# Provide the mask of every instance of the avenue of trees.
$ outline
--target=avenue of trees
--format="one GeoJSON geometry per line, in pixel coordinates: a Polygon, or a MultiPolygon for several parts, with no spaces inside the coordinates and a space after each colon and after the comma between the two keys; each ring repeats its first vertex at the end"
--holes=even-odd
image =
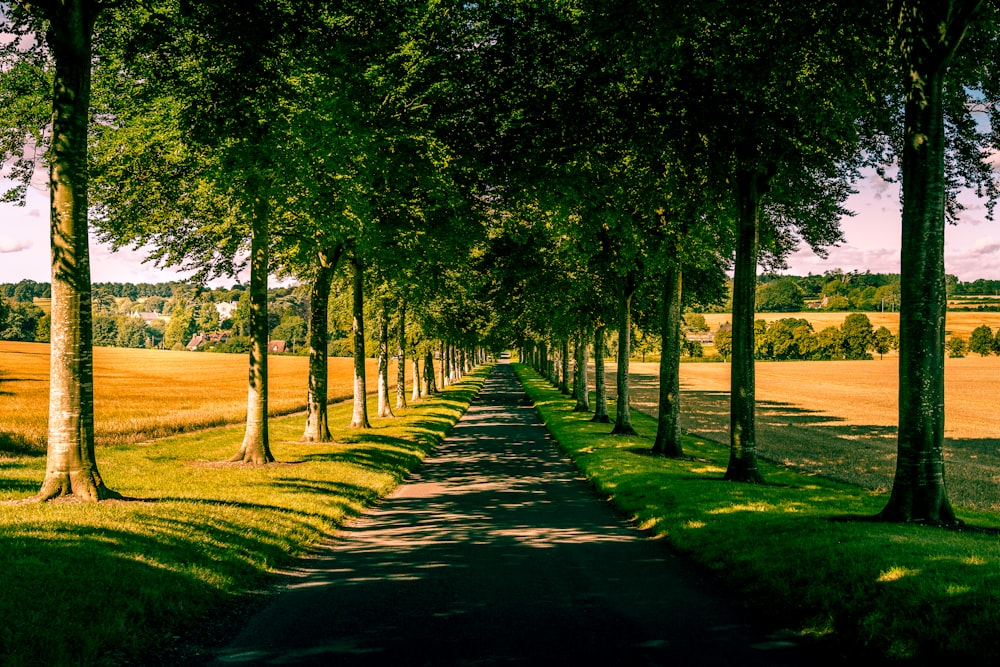
{"type": "MultiPolygon", "coordinates": [[[[145,247],[157,262],[194,270],[202,280],[251,271],[245,295],[249,369],[247,431],[234,460],[255,464],[274,460],[267,439],[268,276],[293,276],[309,288],[306,337],[311,351],[307,440],[323,440],[330,300],[348,298],[356,370],[354,427],[366,428],[364,356],[371,353],[413,361],[427,392],[446,384],[490,350],[514,347],[530,362],[617,434],[635,433],[629,417],[628,373],[633,327],[659,333],[661,395],[655,453],[680,457],[678,369],[683,311],[724,303],[732,274],[730,481],[758,483],[754,364],[762,338],[753,316],[761,304],[780,310],[799,306],[807,291],[790,279],[759,285],[759,270],[779,271],[787,254],[803,242],[820,253],[842,239],[839,224],[854,182],[868,170],[902,181],[902,273],[879,284],[854,276],[830,276],[819,291],[822,296],[900,310],[899,466],[882,519],[954,524],[944,485],[943,414],[944,315],[951,284],[944,273],[944,223],[960,219],[964,190],[983,196],[991,213],[999,191],[989,157],[998,147],[997,6],[986,0],[900,0],[889,5],[851,0],[639,3],[519,1],[458,4],[395,2],[334,4],[300,0],[121,0],[28,0],[2,3],[0,147],[13,187],[4,198],[17,202],[40,169],[47,169],[52,199],[52,403],[47,474],[39,498],[71,493],[93,500],[111,496],[93,452],[91,348],[97,334],[88,256],[89,227],[113,246],[145,247]],[[617,377],[604,378],[602,353],[610,332],[617,332],[617,377]],[[606,385],[616,382],[616,410],[608,411],[606,385]],[[586,359],[597,360],[591,403],[586,359]]],[[[842,338],[878,337],[855,318],[842,338]]],[[[857,347],[840,343],[845,357],[869,355],[875,342],[857,347]]],[[[386,394],[378,412],[393,410],[386,394]]]]}

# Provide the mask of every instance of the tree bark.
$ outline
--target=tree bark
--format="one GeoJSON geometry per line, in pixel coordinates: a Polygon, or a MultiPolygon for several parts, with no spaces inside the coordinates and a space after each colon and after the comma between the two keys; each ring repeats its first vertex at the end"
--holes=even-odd
{"type": "MultiPolygon", "coordinates": [[[[396,402],[396,409],[402,409],[407,407],[406,394],[406,302],[405,298],[400,300],[399,305],[398,342],[397,357],[398,364],[397,371],[396,402]]],[[[417,380],[413,385],[416,387],[420,386],[417,380]]]]}
{"type": "Polygon", "coordinates": [[[595,413],[591,421],[598,423],[610,423],[610,417],[607,408],[607,396],[605,366],[605,348],[606,326],[602,324],[595,329],[594,340],[595,386],[595,413]]]}
{"type": "Polygon", "coordinates": [[[903,205],[902,216],[898,455],[891,496],[878,517],[888,521],[913,521],[939,525],[955,525],[960,523],[948,501],[944,477],[944,344],[947,301],[944,274],[944,236],[947,187],[945,172],[945,133],[942,90],[948,66],[981,2],[941,3],[909,0],[901,3],[899,25],[905,99],[903,153],[901,163],[903,205]]]}
{"type": "Polygon", "coordinates": [[[569,376],[570,360],[570,350],[569,337],[564,337],[561,343],[560,356],[561,365],[559,389],[562,394],[566,395],[570,394],[569,376]]]}
{"type": "Polygon", "coordinates": [[[437,393],[436,380],[436,376],[433,362],[434,360],[433,349],[428,347],[424,362],[424,376],[426,383],[426,394],[429,396],[437,393]]]}
{"type": "Polygon", "coordinates": [[[328,306],[332,279],[336,264],[324,251],[318,254],[318,268],[310,293],[309,348],[309,370],[307,404],[307,414],[303,440],[307,442],[329,442],[332,438],[329,430],[327,405],[328,401],[328,306]]]}
{"type": "Polygon", "coordinates": [[[421,394],[421,379],[419,361],[415,351],[412,360],[412,366],[413,384],[411,396],[411,402],[416,402],[420,400],[421,394]]]}
{"type": "Polygon", "coordinates": [[[618,325],[619,329],[617,379],[616,420],[611,434],[633,436],[638,435],[631,422],[630,414],[629,379],[629,366],[631,346],[631,318],[630,307],[633,290],[630,286],[623,286],[618,289],[618,325]]]}
{"type": "Polygon", "coordinates": [[[269,449],[268,430],[268,376],[267,353],[268,340],[267,293],[267,280],[269,260],[269,195],[261,177],[254,174],[248,187],[253,199],[253,215],[251,228],[250,277],[250,323],[251,335],[249,359],[248,404],[245,435],[239,450],[229,461],[258,465],[275,461],[269,449]]]}
{"type": "Polygon", "coordinates": [[[372,428],[368,418],[367,403],[365,338],[364,323],[364,264],[360,256],[356,254],[352,261],[353,271],[353,322],[352,326],[354,341],[354,362],[353,405],[352,418],[349,428],[367,429],[372,428]]]}
{"type": "Polygon", "coordinates": [[[590,412],[590,406],[587,373],[587,352],[588,348],[586,332],[580,331],[576,337],[574,351],[575,362],[574,383],[574,395],[576,399],[576,404],[574,407],[574,412],[590,412]]]}
{"type": "Polygon", "coordinates": [[[755,422],[754,311],[755,307],[756,271],[758,259],[758,220],[763,176],[753,171],[743,171],[736,175],[739,215],[734,279],[731,380],[731,430],[730,457],[725,480],[753,483],[764,483],[758,467],[755,422]]]}
{"type": "Polygon", "coordinates": [[[42,501],[69,494],[91,502],[121,496],[106,486],[98,470],[94,446],[91,280],[89,264],[87,138],[90,99],[93,25],[98,11],[97,3],[75,0],[44,12],[50,24],[46,38],[55,60],[50,176],[51,290],[52,303],[50,341],[50,387],[46,473],[35,500],[42,501]]]}
{"type": "Polygon", "coordinates": [[[671,262],[664,281],[664,288],[661,317],[661,356],[659,374],[659,396],[657,432],[651,453],[665,457],[678,458],[683,456],[681,437],[680,420],[679,372],[680,364],[680,333],[682,282],[682,276],[679,268],[671,262]]]}
{"type": "Polygon", "coordinates": [[[378,376],[377,381],[377,416],[381,418],[395,418],[390,407],[388,377],[389,355],[389,310],[387,300],[382,299],[379,322],[378,376]]]}

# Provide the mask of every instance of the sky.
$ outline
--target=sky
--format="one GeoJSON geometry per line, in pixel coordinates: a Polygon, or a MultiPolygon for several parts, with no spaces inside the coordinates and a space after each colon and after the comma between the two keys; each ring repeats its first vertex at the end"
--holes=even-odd
{"type": "MultiPolygon", "coordinates": [[[[823,260],[805,246],[789,257],[787,273],[793,275],[821,274],[834,269],[894,273],[899,273],[900,209],[898,184],[887,183],[872,172],[855,187],[859,192],[848,200],[846,207],[856,215],[842,220],[845,242],[829,250],[829,257],[823,260]]],[[[0,283],[14,283],[26,278],[40,282],[49,282],[48,194],[40,189],[30,189],[25,207],[0,203],[0,283]]],[[[988,222],[984,205],[973,197],[966,200],[967,209],[958,225],[946,228],[946,271],[963,281],[1000,278],[1000,222],[988,222]]],[[[170,269],[161,269],[149,262],[144,263],[144,253],[128,249],[114,251],[92,239],[91,246],[92,281],[97,282],[162,282],[181,279],[189,275],[170,269]]],[[[213,280],[213,286],[230,286],[234,279],[213,280]]]]}

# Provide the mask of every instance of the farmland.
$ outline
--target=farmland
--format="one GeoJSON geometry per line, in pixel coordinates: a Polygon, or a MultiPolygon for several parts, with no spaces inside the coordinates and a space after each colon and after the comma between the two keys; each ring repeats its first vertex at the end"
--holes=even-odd
{"type": "MultiPolygon", "coordinates": [[[[990,326],[995,332],[1000,325],[1000,312],[974,312],[948,312],[946,322],[946,337],[959,336],[968,340],[973,329],[984,324],[990,326]]],[[[843,312],[808,311],[797,313],[757,313],[754,319],[763,319],[769,323],[784,318],[799,318],[808,320],[817,332],[829,326],[840,326],[849,313],[843,312]]],[[[866,313],[874,328],[885,326],[894,334],[899,335],[899,312],[870,312],[866,313]]],[[[703,315],[711,331],[716,331],[721,324],[732,321],[732,315],[728,313],[711,313],[703,315]]]]}
{"type": "MultiPolygon", "coordinates": [[[[886,493],[895,470],[898,373],[897,356],[878,361],[760,362],[756,363],[757,429],[761,456],[779,463],[886,493]]],[[[996,494],[1000,476],[1000,415],[995,408],[1000,362],[999,357],[946,359],[946,405],[945,456],[949,494],[954,503],[995,511],[1000,510],[1000,494],[996,494]]],[[[729,414],[729,364],[683,364],[681,368],[682,428],[717,441],[728,444],[729,414]]],[[[631,364],[631,383],[636,389],[632,405],[655,416],[658,364],[631,364]]]]}
{"type": "MultiPolygon", "coordinates": [[[[97,445],[120,444],[145,441],[175,433],[239,422],[245,419],[247,394],[247,355],[199,353],[117,348],[94,348],[95,424],[97,445]]],[[[49,346],[41,343],[0,342],[0,450],[5,441],[21,447],[42,448],[46,437],[48,400],[49,346]]],[[[304,410],[307,388],[308,358],[272,355],[269,359],[269,411],[271,415],[287,414],[304,410]]],[[[329,400],[343,400],[351,396],[353,361],[346,358],[330,358],[329,363],[329,400]]],[[[375,388],[376,361],[369,360],[367,370],[370,390],[375,388]]],[[[395,380],[394,363],[390,370],[390,384],[395,380]]]]}

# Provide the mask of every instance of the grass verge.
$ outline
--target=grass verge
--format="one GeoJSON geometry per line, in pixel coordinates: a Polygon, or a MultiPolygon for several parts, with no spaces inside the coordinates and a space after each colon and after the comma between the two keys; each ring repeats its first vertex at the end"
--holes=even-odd
{"type": "MultiPolygon", "coordinates": [[[[657,426],[654,419],[633,411],[633,422],[641,436],[630,438],[609,435],[610,426],[589,422],[590,415],[571,412],[574,403],[525,366],[514,366],[550,432],[595,487],[637,525],[705,567],[749,599],[751,605],[804,636],[812,637],[848,658],[869,661],[922,664],[946,658],[963,660],[965,664],[995,664],[1000,654],[1000,541],[995,533],[953,532],[913,525],[875,523],[867,520],[883,507],[887,497],[852,486],[763,464],[767,485],[755,486],[723,482],[729,451],[716,443],[687,437],[683,445],[690,460],[668,460],[648,455],[657,426]]],[[[957,508],[962,518],[972,525],[992,529],[1000,528],[1000,515],[957,508]]]]}
{"type": "MultiPolygon", "coordinates": [[[[102,474],[113,489],[138,500],[91,505],[69,502],[28,505],[2,503],[35,494],[45,473],[43,457],[0,457],[0,663],[8,667],[25,665],[168,664],[196,660],[185,641],[211,645],[239,628],[218,626],[219,620],[237,616],[219,612],[253,602],[249,593],[260,588],[275,569],[303,555],[345,521],[394,488],[446,434],[478,391],[489,369],[483,366],[440,394],[398,411],[396,420],[374,419],[370,432],[332,427],[334,444],[297,443],[305,424],[303,415],[270,420],[271,448],[280,463],[258,467],[221,465],[239,446],[243,427],[229,427],[176,436],[146,444],[99,448],[98,458],[102,474]]],[[[330,406],[330,422],[334,427],[350,423],[350,403],[330,406]]]]}

